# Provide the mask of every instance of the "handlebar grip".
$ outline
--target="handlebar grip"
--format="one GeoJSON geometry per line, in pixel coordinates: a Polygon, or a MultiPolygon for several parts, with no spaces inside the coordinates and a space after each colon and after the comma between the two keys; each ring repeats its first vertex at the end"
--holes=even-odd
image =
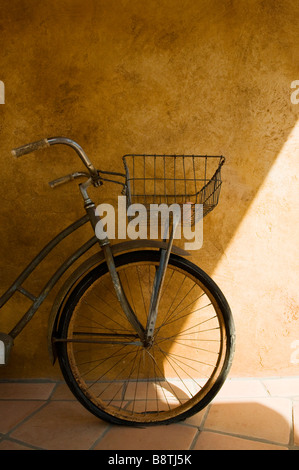
{"type": "Polygon", "coordinates": [[[26,154],[45,148],[49,147],[50,145],[47,138],[42,140],[30,143],[20,147],[13,149],[11,152],[14,157],[19,157],[26,154]]]}
{"type": "Polygon", "coordinates": [[[90,177],[89,174],[88,174],[84,172],[74,172],[76,173],[69,174],[67,175],[54,180],[48,183],[51,188],[55,188],[55,187],[68,182],[72,181],[77,178],[83,177],[88,178],[90,177]]]}
{"type": "Polygon", "coordinates": [[[72,174],[61,177],[48,183],[51,188],[54,189],[55,187],[68,182],[72,181],[74,178],[72,174]]]}

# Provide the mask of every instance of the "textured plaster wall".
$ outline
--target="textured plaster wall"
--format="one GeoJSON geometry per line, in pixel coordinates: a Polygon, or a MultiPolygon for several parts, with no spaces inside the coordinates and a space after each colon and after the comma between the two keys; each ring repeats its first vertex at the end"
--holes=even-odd
{"type": "MultiPolygon", "coordinates": [[[[204,244],[202,250],[193,254],[193,260],[210,273],[224,291],[233,311],[237,333],[237,345],[232,374],[236,376],[281,375],[298,375],[299,324],[298,301],[298,131],[299,106],[291,103],[291,82],[299,78],[299,3],[295,0],[180,0],[110,0],[12,0],[1,4],[0,31],[0,79],[5,83],[5,104],[0,106],[0,186],[1,202],[0,285],[3,292],[31,259],[57,232],[83,213],[76,183],[53,191],[46,184],[50,180],[83,167],[68,147],[52,149],[14,161],[10,155],[10,149],[33,140],[56,135],[65,135],[79,141],[97,167],[113,170],[121,169],[121,156],[126,153],[191,153],[224,154],[227,159],[223,172],[224,181],[219,206],[204,220],[204,244]]],[[[9,367],[1,369],[1,377],[59,377],[59,366],[52,367],[48,359],[46,338],[48,315],[56,292],[53,292],[29,325],[16,340],[9,367]]],[[[92,233],[81,232],[55,252],[27,286],[37,293],[60,262],[92,233]]],[[[0,319],[0,330],[7,332],[28,304],[20,294],[6,306],[0,319]]],[[[108,185],[103,190],[104,198],[113,199],[118,195],[115,189],[108,185]]]]}

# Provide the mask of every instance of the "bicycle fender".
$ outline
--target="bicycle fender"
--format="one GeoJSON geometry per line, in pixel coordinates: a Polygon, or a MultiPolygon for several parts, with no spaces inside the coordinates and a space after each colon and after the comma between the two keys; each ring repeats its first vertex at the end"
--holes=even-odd
{"type": "MultiPolygon", "coordinates": [[[[55,299],[49,316],[48,327],[48,351],[50,359],[53,365],[55,364],[57,357],[54,340],[55,335],[59,322],[60,315],[62,308],[76,284],[88,273],[88,271],[105,261],[104,255],[102,251],[100,251],[89,258],[80,265],[69,277],[65,282],[59,291],[55,299]]],[[[153,240],[133,240],[111,245],[112,254],[115,255],[131,251],[143,249],[166,249],[168,244],[165,242],[153,240]]],[[[171,252],[180,256],[190,256],[190,253],[174,245],[173,244],[171,252]]]]}

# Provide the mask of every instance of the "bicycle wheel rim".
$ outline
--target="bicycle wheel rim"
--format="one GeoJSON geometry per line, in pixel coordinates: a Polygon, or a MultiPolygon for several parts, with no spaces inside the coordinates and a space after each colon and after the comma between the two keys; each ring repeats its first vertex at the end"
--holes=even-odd
{"type": "MultiPolygon", "coordinates": [[[[77,343],[79,310],[83,302],[90,301],[92,291],[97,288],[97,282],[103,283],[103,279],[110,277],[105,264],[95,269],[84,278],[68,301],[61,336],[69,341],[61,344],[63,350],[61,363],[63,372],[71,389],[82,404],[99,417],[121,424],[156,424],[177,421],[193,414],[206,406],[215,395],[223,383],[230,367],[232,357],[233,323],[228,305],[218,288],[204,272],[188,261],[176,256],[171,257],[164,288],[170,283],[171,275],[192,283],[194,297],[197,298],[196,290],[201,289],[201,298],[207,297],[214,314],[212,319],[207,313],[202,317],[203,310],[209,310],[205,305],[199,306],[198,311],[202,310],[200,323],[196,320],[186,325],[186,303],[192,308],[192,298],[184,292],[181,297],[175,295],[168,301],[171,305],[175,300],[176,316],[169,317],[170,321],[163,323],[163,315],[157,323],[156,343],[148,350],[142,347],[115,343],[111,345],[104,342],[97,344],[93,334],[91,342],[85,342],[88,347],[88,361],[84,356],[87,352],[82,349],[82,336],[77,343]],[[165,331],[170,327],[170,323],[177,328],[166,338],[165,331]],[[201,336],[194,346],[194,336],[186,338],[187,332],[201,336]],[[216,339],[210,337],[212,331],[218,336],[217,351],[215,349],[216,339]],[[218,358],[209,362],[205,359],[207,355],[218,358]],[[125,362],[125,366],[121,371],[116,365],[125,362]],[[215,343],[212,350],[203,345],[215,343]],[[104,375],[99,364],[106,365],[104,375]],[[189,350],[188,358],[182,351],[189,350]],[[201,371],[201,377],[192,377],[201,371]],[[209,324],[210,328],[203,329],[203,325],[209,324]],[[113,376],[108,375],[114,369],[113,376]],[[181,311],[181,319],[177,314],[181,311]]],[[[129,300],[134,304],[134,296],[126,289],[124,273],[132,280],[137,293],[137,278],[133,280],[133,271],[138,272],[141,266],[146,270],[157,265],[160,253],[146,251],[122,255],[116,258],[116,265],[129,300]]],[[[116,315],[106,327],[106,334],[111,325],[119,330],[122,325],[116,315]]],[[[134,334],[127,322],[125,331],[121,335],[134,334]]],[[[135,341],[138,339],[127,336],[125,341],[135,341]]],[[[161,305],[163,305],[163,294],[167,298],[165,288],[162,296],[161,305]]],[[[123,341],[123,337],[118,336],[116,340],[123,341]]],[[[143,297],[139,302],[146,304],[143,297]]],[[[85,315],[84,322],[89,317],[85,315]]],[[[145,319],[139,318],[144,323],[145,319]]]]}

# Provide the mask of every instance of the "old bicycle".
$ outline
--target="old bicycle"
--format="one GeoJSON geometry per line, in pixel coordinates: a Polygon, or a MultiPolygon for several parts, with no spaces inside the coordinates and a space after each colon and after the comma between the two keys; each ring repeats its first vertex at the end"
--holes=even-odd
{"type": "Polygon", "coordinates": [[[86,214],[57,235],[32,261],[0,299],[0,309],[17,291],[31,300],[32,305],[9,333],[0,333],[0,357],[2,364],[7,364],[14,341],[31,319],[54,286],[66,271],[95,245],[99,245],[99,251],[73,270],[58,292],[49,317],[48,343],[50,356],[53,362],[58,358],[65,381],[77,399],[92,413],[98,417],[116,424],[135,425],[169,424],[184,419],[201,410],[213,399],[225,381],[231,365],[234,348],[234,324],[229,306],[220,289],[204,271],[187,259],[188,253],[174,245],[175,223],[167,239],[155,240],[129,240],[111,245],[108,237],[100,239],[95,235],[62,264],[37,297],[28,291],[23,284],[45,257],[64,239],[83,225],[90,223],[94,231],[101,220],[88,193],[90,186],[100,188],[106,180],[121,185],[129,207],[134,203],[142,203],[146,208],[153,204],[202,204],[204,216],[217,206],[221,184],[221,169],[225,157],[190,155],[124,155],[123,160],[125,173],[97,170],[79,145],[73,140],[63,137],[53,137],[16,148],[12,153],[17,157],[58,144],[70,146],[79,156],[86,168],[48,183],[54,188],[78,178],[86,179],[79,186],[86,214]]]}

